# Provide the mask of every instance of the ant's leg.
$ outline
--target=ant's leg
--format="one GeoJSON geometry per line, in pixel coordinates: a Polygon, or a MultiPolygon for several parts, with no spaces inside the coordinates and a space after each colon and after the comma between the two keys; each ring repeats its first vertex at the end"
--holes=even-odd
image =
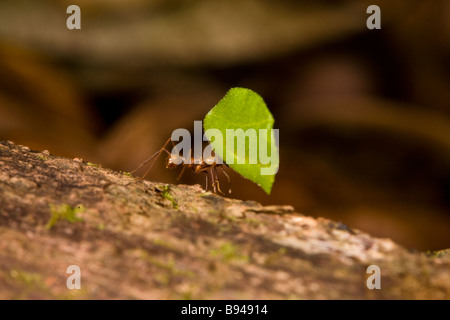
{"type": "MultiPolygon", "coordinates": [[[[216,189],[217,191],[218,185],[218,181],[216,173],[215,168],[216,167],[212,166],[210,167],[209,168],[210,172],[211,170],[211,174],[213,178],[213,182],[214,186],[216,189]]],[[[220,192],[220,189],[219,190],[220,192]]]]}
{"type": "Polygon", "coordinates": [[[196,165],[194,171],[194,173],[198,174],[202,172],[204,172],[206,175],[206,182],[205,191],[208,191],[208,168],[205,168],[200,165],[196,165]]]}
{"type": "Polygon", "coordinates": [[[177,180],[181,180],[180,179],[182,176],[186,168],[186,165],[184,165],[178,177],[177,176],[177,180]]]}
{"type": "Polygon", "coordinates": [[[217,194],[216,184],[215,181],[213,167],[208,167],[208,172],[210,173],[212,182],[213,189],[213,193],[216,194],[217,194]]]}
{"type": "Polygon", "coordinates": [[[168,140],[160,150],[155,153],[145,161],[139,165],[140,166],[131,172],[132,173],[133,173],[137,171],[143,166],[153,159],[154,160],[150,166],[150,167],[146,172],[141,178],[142,179],[147,175],[156,160],[161,155],[162,151],[164,151],[170,155],[170,154],[165,148],[167,145],[171,140],[170,137],[168,140]],[[155,157],[156,155],[156,159],[155,157]]]}
{"type": "Polygon", "coordinates": [[[224,193],[222,192],[220,188],[218,176],[217,171],[215,166],[213,167],[212,168],[214,172],[215,178],[215,183],[217,183],[217,189],[220,193],[224,195],[224,193]]]}
{"type": "Polygon", "coordinates": [[[217,194],[216,183],[216,179],[214,175],[213,167],[211,166],[204,167],[201,165],[197,165],[194,171],[196,173],[204,172],[206,175],[206,186],[205,190],[208,191],[208,174],[210,175],[212,188],[213,189],[213,193],[217,194]]]}
{"type": "Polygon", "coordinates": [[[231,194],[231,180],[229,176],[225,171],[223,168],[219,167],[217,168],[220,169],[221,172],[227,177],[228,183],[228,193],[231,194]]]}

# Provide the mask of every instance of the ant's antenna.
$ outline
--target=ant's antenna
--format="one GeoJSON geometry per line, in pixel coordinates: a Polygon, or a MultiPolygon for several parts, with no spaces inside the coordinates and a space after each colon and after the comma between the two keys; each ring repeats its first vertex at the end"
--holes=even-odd
{"type": "Polygon", "coordinates": [[[137,171],[146,164],[153,159],[154,159],[150,166],[145,173],[140,179],[144,179],[147,174],[148,174],[155,162],[159,157],[161,155],[162,151],[165,151],[169,156],[171,155],[170,152],[165,149],[168,144],[171,140],[171,138],[169,138],[162,148],[142,163],[134,170],[130,173],[133,173],[137,171]],[[156,159],[155,157],[156,155],[156,159]]]}

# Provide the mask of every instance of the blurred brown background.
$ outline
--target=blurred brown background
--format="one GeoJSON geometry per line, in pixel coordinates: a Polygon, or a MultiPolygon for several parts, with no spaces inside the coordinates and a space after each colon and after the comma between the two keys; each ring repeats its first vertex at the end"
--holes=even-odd
{"type": "MultiPolygon", "coordinates": [[[[450,248],[450,1],[345,1],[197,0],[64,1],[2,0],[0,7],[0,138],[63,156],[77,157],[123,171],[130,171],[159,148],[176,128],[192,128],[194,120],[201,120],[230,87],[239,86],[251,88],[263,96],[276,119],[276,127],[280,129],[280,169],[271,195],[267,196],[257,186],[235,174],[231,176],[233,197],[256,200],[266,204],[293,204],[298,211],[308,215],[327,217],[382,237],[389,237],[409,248],[420,250],[450,248]],[[371,3],[381,6],[382,30],[366,29],[366,9],[371,3]],[[80,5],[82,14],[82,30],[68,30],[66,8],[71,4],[80,5]]],[[[177,172],[166,170],[162,158],[152,170],[150,179],[175,184],[177,172]]],[[[204,183],[204,177],[186,173],[181,183],[204,183]]]]}

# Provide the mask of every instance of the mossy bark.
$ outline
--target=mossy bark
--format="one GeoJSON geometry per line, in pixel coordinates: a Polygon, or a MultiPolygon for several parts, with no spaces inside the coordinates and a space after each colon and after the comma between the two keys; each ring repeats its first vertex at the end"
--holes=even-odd
{"type": "Polygon", "coordinates": [[[434,256],[410,252],[388,239],[378,239],[357,230],[351,230],[343,224],[320,218],[316,219],[297,213],[289,206],[263,206],[255,202],[229,199],[206,192],[199,186],[174,185],[138,180],[128,175],[87,163],[80,159],[65,159],[3,141],[0,145],[0,288],[0,299],[30,298],[65,298],[187,299],[450,299],[450,253],[442,252],[434,256]],[[366,287],[367,267],[374,264],[381,268],[381,290],[370,290],[366,287]],[[68,265],[78,265],[81,270],[81,290],[69,290],[66,285],[68,265]]]}

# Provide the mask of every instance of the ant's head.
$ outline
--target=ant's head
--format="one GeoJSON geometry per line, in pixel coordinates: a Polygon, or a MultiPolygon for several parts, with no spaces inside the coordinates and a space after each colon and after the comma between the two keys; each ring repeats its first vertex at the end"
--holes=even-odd
{"type": "Polygon", "coordinates": [[[184,161],[184,159],[179,155],[175,154],[171,154],[167,162],[166,168],[174,168],[183,163],[184,161]]]}

